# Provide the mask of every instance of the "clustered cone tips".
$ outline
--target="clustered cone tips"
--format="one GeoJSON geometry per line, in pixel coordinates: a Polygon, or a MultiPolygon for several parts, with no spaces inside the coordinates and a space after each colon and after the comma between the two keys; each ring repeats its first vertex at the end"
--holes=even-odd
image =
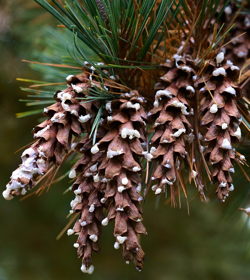
{"type": "MultiPolygon", "coordinates": [[[[209,185],[213,184],[218,198],[224,202],[234,188],[232,177],[236,165],[246,165],[246,158],[235,149],[242,137],[241,126],[245,128],[245,121],[249,119],[249,112],[247,108],[249,101],[246,93],[249,89],[248,80],[242,80],[241,75],[247,67],[242,66],[250,58],[249,43],[249,15],[239,15],[239,22],[229,31],[228,36],[238,34],[242,28],[244,35],[239,41],[233,41],[221,48],[211,48],[210,53],[203,54],[215,42],[207,35],[206,48],[198,57],[194,47],[197,34],[193,26],[190,34],[180,32],[179,45],[175,47],[175,53],[170,52],[165,59],[163,54],[156,71],[152,74],[153,88],[148,88],[149,83],[140,83],[144,78],[135,78],[138,72],[133,68],[126,68],[126,74],[109,72],[105,62],[91,63],[85,62],[80,74],[67,76],[65,89],[56,92],[54,104],[44,109],[45,120],[34,129],[34,143],[21,154],[22,163],[12,174],[10,181],[3,192],[3,197],[8,200],[25,195],[45,179],[49,182],[53,180],[58,169],[71,154],[76,155],[76,161],[67,175],[73,182],[70,188],[75,198],[70,203],[73,227],[67,229],[67,234],[76,236],[75,246],[78,255],[82,260],[81,271],[90,274],[95,270],[92,261],[93,252],[98,252],[102,228],[113,222],[114,228],[114,249],[121,249],[125,263],[134,263],[137,269],[141,270],[143,266],[144,252],[141,246],[141,236],[147,233],[142,221],[142,204],[150,189],[156,196],[165,195],[174,207],[182,194],[187,199],[189,188],[195,187],[202,199],[206,201],[206,193],[209,185]],[[128,81],[138,81],[124,84],[129,75],[128,81]],[[100,72],[106,73],[104,78],[100,76],[100,72]]],[[[110,19],[107,9],[107,1],[94,1],[104,23],[109,24],[110,19]]],[[[223,15],[230,23],[230,16],[238,6],[233,4],[222,8],[223,15]]],[[[159,47],[158,54],[162,52],[162,44],[152,43],[159,47]]],[[[161,9],[163,4],[156,2],[155,6],[161,9]]],[[[196,3],[199,9],[201,1],[195,1],[189,4],[196,3]]],[[[143,68],[142,75],[147,71],[143,68]]]]}

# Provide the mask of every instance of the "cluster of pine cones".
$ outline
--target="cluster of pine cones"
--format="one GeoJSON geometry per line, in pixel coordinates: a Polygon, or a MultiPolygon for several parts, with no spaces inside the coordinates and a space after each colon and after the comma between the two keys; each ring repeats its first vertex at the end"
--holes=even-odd
{"type": "MultiPolygon", "coordinates": [[[[22,153],[22,164],[14,171],[3,195],[8,201],[16,196],[24,195],[48,175],[53,173],[60,166],[70,153],[77,153],[81,156],[68,175],[74,181],[71,188],[75,196],[71,203],[70,215],[75,215],[75,225],[67,231],[67,235],[75,235],[77,239],[74,245],[80,258],[82,258],[82,271],[91,274],[94,269],[92,262],[92,254],[97,251],[102,228],[114,220],[114,249],[121,248],[123,257],[126,263],[133,262],[140,271],[143,265],[144,253],[140,244],[140,235],[147,234],[143,222],[141,206],[149,187],[157,195],[168,194],[174,206],[181,190],[187,196],[187,179],[195,185],[201,197],[206,198],[206,176],[215,184],[218,198],[224,201],[234,189],[232,175],[235,171],[235,164],[245,164],[245,157],[234,149],[241,137],[240,125],[242,120],[239,104],[242,97],[242,88],[238,82],[240,68],[243,60],[250,58],[250,17],[245,15],[233,30],[233,34],[246,33],[217,54],[214,58],[206,62],[201,72],[198,62],[188,55],[178,53],[161,65],[164,73],[159,79],[152,94],[155,99],[151,102],[143,97],[142,93],[134,90],[113,95],[106,104],[95,100],[87,102],[83,100],[93,87],[102,87],[93,74],[85,70],[79,75],[67,77],[67,87],[55,95],[56,102],[44,110],[47,119],[34,129],[34,143],[22,153]],[[90,136],[94,122],[101,106],[101,117],[94,139],[90,136]]],[[[225,16],[229,16],[233,8],[228,6],[225,11],[225,16]]],[[[243,92],[249,92],[249,85],[244,84],[243,92]]],[[[113,87],[106,85],[106,90],[111,92],[113,87]]]]}

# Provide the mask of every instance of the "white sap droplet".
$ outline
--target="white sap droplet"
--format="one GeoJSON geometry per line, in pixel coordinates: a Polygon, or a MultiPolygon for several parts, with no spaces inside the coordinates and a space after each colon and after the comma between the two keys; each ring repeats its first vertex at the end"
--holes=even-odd
{"type": "Polygon", "coordinates": [[[122,178],[122,181],[121,181],[123,185],[127,185],[128,183],[129,182],[127,177],[122,178]]]}
{"type": "Polygon", "coordinates": [[[155,191],[156,196],[157,195],[161,193],[162,191],[162,189],[161,188],[157,188],[155,191]]]}
{"type": "Polygon", "coordinates": [[[178,130],[174,133],[170,135],[177,138],[180,136],[182,136],[180,135],[186,132],[186,129],[184,128],[182,128],[178,130]]]}
{"type": "Polygon", "coordinates": [[[232,10],[231,6],[227,6],[227,8],[226,6],[224,10],[227,15],[231,15],[232,14],[232,10]]]}
{"type": "Polygon", "coordinates": [[[81,115],[79,118],[79,120],[81,123],[85,123],[91,119],[91,115],[89,114],[85,115],[81,115]]]}
{"type": "Polygon", "coordinates": [[[72,84],[71,85],[73,89],[76,93],[81,93],[83,90],[83,88],[79,86],[72,84]]]}
{"type": "Polygon", "coordinates": [[[224,140],[223,138],[223,141],[221,145],[221,148],[229,150],[233,148],[232,147],[231,144],[229,140],[225,138],[224,140]]]}
{"type": "Polygon", "coordinates": [[[93,234],[89,236],[89,239],[93,241],[93,242],[97,242],[98,240],[98,236],[94,234],[93,234]]]}
{"type": "Polygon", "coordinates": [[[238,137],[236,138],[241,139],[241,130],[239,126],[234,133],[233,136],[238,137]]]}
{"type": "Polygon", "coordinates": [[[227,184],[226,182],[221,182],[219,185],[219,187],[224,188],[228,185],[227,184]]]}
{"type": "Polygon", "coordinates": [[[212,74],[214,76],[218,76],[223,75],[221,76],[226,76],[226,72],[224,68],[222,67],[215,69],[212,74]]]}
{"type": "Polygon", "coordinates": [[[117,242],[115,242],[114,245],[114,249],[118,250],[120,247],[119,243],[117,242]]]}
{"type": "Polygon", "coordinates": [[[139,110],[141,106],[139,105],[141,104],[137,103],[134,104],[129,101],[126,103],[126,107],[129,108],[135,109],[137,112],[139,110]]]}
{"type": "Polygon", "coordinates": [[[89,207],[89,212],[92,213],[95,211],[95,207],[94,204],[90,204],[92,205],[89,207]]]}
{"type": "Polygon", "coordinates": [[[196,178],[198,174],[199,173],[194,170],[192,170],[192,177],[195,178],[196,178]]]}
{"type": "Polygon", "coordinates": [[[230,86],[228,87],[223,91],[229,93],[230,93],[230,94],[235,96],[236,94],[236,90],[232,87],[230,86]]]}
{"type": "Polygon", "coordinates": [[[94,267],[92,264],[88,269],[85,264],[82,264],[81,269],[81,270],[83,273],[92,274],[94,271],[94,267]]]}
{"type": "Polygon", "coordinates": [[[244,155],[240,155],[240,160],[245,161],[246,159],[244,155]]]}
{"type": "Polygon", "coordinates": [[[73,244],[74,248],[79,248],[80,244],[79,246],[79,243],[75,243],[73,244]]]}
{"type": "Polygon", "coordinates": [[[83,227],[85,227],[87,224],[87,222],[85,221],[83,221],[79,224],[83,227]]]}
{"type": "Polygon", "coordinates": [[[124,139],[128,137],[132,140],[134,138],[140,138],[140,134],[138,130],[131,129],[127,128],[123,128],[121,132],[121,137],[124,139]]]}
{"type": "Polygon", "coordinates": [[[107,217],[103,219],[101,223],[102,223],[103,226],[107,226],[109,221],[109,219],[107,217]]]}
{"type": "Polygon", "coordinates": [[[98,144],[95,144],[91,149],[91,153],[94,154],[98,153],[99,151],[98,144]]]}
{"type": "Polygon", "coordinates": [[[193,87],[189,85],[190,86],[186,86],[186,90],[191,91],[189,92],[195,93],[195,91],[194,87],[193,87]]]}
{"type": "Polygon", "coordinates": [[[112,158],[119,155],[123,154],[123,149],[119,149],[121,150],[108,150],[107,155],[108,158],[112,158]]]}
{"type": "Polygon", "coordinates": [[[71,179],[75,178],[76,176],[76,170],[74,169],[72,169],[69,173],[68,177],[71,179]]]}
{"type": "Polygon", "coordinates": [[[74,77],[74,75],[69,75],[66,77],[66,81],[71,82],[71,81],[74,77]]]}
{"type": "Polygon", "coordinates": [[[121,193],[125,190],[127,189],[123,186],[119,186],[118,188],[118,192],[121,193]]]}
{"type": "Polygon", "coordinates": [[[72,229],[68,229],[67,232],[68,237],[69,236],[74,234],[74,230],[72,229]]]}
{"type": "Polygon", "coordinates": [[[5,200],[12,200],[14,197],[10,194],[10,190],[6,189],[7,190],[4,190],[2,194],[5,200]]]}
{"type": "Polygon", "coordinates": [[[119,244],[123,244],[127,239],[127,237],[125,236],[118,236],[116,237],[119,244]]]}
{"type": "Polygon", "coordinates": [[[228,126],[227,123],[222,123],[221,127],[222,127],[223,130],[227,129],[228,126]]]}
{"type": "Polygon", "coordinates": [[[136,166],[132,168],[132,171],[134,172],[138,172],[142,169],[140,167],[136,166]]]}
{"type": "Polygon", "coordinates": [[[218,109],[218,108],[217,104],[213,104],[210,108],[210,113],[214,114],[217,113],[218,109]]]}
{"type": "Polygon", "coordinates": [[[219,52],[221,53],[217,54],[216,59],[217,64],[221,64],[219,63],[223,62],[224,58],[224,53],[223,52],[219,52]]]}

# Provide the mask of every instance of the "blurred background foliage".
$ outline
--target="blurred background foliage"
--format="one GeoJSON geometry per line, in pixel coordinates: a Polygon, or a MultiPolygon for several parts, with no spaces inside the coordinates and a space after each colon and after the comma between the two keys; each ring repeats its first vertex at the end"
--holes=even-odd
{"type": "MultiPolygon", "coordinates": [[[[222,205],[211,195],[210,203],[201,203],[196,195],[191,192],[189,196],[190,215],[184,203],[182,209],[174,209],[162,201],[157,207],[154,197],[149,197],[145,203],[145,224],[148,230],[148,236],[144,238],[143,243],[146,253],[145,269],[139,273],[131,266],[123,264],[118,252],[114,250],[109,228],[105,229],[103,239],[101,253],[95,257],[96,271],[92,276],[83,275],[80,271],[72,239],[65,237],[56,242],[56,236],[66,224],[65,218],[68,212],[71,194],[62,195],[69,183],[65,180],[52,187],[49,193],[22,201],[15,200],[8,203],[0,198],[0,220],[1,224],[0,239],[0,280],[55,280],[84,279],[103,280],[129,279],[186,280],[192,279],[215,280],[245,280],[250,279],[250,224],[244,214],[237,209],[246,206],[250,203],[249,185],[238,169],[235,181],[236,190],[229,200],[222,205]]],[[[46,67],[42,74],[38,71],[41,67],[35,66],[31,67],[20,60],[25,59],[52,62],[57,61],[57,51],[70,52],[70,41],[62,39],[63,43],[57,41],[58,32],[62,31],[55,32],[56,24],[49,15],[30,0],[0,0],[0,59],[1,63],[0,74],[0,102],[1,106],[0,115],[1,124],[0,129],[0,182],[3,187],[7,181],[11,172],[19,162],[20,152],[15,152],[21,147],[32,141],[31,134],[32,127],[36,124],[36,116],[17,120],[15,114],[26,110],[24,103],[19,103],[18,99],[25,96],[19,88],[22,84],[15,79],[18,77],[50,81],[54,71],[46,67]],[[52,36],[54,44],[47,46],[52,36]],[[42,59],[39,55],[46,53],[42,59]]],[[[249,146],[240,147],[249,159],[249,146]]],[[[63,70],[58,75],[58,80],[67,75],[63,70]]]]}

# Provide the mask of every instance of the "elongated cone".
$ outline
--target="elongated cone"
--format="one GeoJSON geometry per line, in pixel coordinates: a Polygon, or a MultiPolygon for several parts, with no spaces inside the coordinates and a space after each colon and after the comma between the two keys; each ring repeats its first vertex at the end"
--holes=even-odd
{"type": "Polygon", "coordinates": [[[82,272],[91,274],[94,269],[92,262],[92,258],[93,252],[97,252],[99,250],[98,241],[100,237],[101,229],[101,223],[103,219],[103,206],[100,201],[102,196],[101,188],[102,184],[98,175],[98,164],[103,158],[104,154],[100,152],[93,155],[90,151],[92,142],[86,137],[76,146],[81,147],[83,156],[75,165],[71,172],[75,176],[77,176],[72,188],[76,197],[70,203],[72,209],[72,213],[79,213],[79,218],[78,216],[73,229],[68,229],[68,235],[76,234],[78,236],[77,241],[74,245],[77,250],[78,257],[82,259],[82,264],[81,268],[82,272]]]}
{"type": "Polygon", "coordinates": [[[136,91],[122,95],[121,98],[107,103],[106,110],[110,113],[107,117],[107,125],[108,131],[105,135],[91,150],[92,154],[104,153],[105,156],[98,167],[98,175],[103,183],[102,192],[103,190],[103,197],[101,201],[107,210],[107,215],[102,222],[104,226],[111,220],[115,220],[114,235],[116,239],[114,247],[117,249],[122,245],[123,257],[127,262],[131,261],[135,263],[136,267],[140,270],[143,264],[144,253],[141,247],[139,239],[139,235],[147,233],[142,223],[142,219],[140,205],[142,198],[140,194],[141,188],[141,174],[142,167],[139,159],[143,157],[143,147],[146,141],[145,134],[145,124],[146,115],[143,107],[144,101],[136,91]]]}
{"type": "Polygon", "coordinates": [[[231,173],[234,173],[234,168],[233,164],[236,160],[240,161],[244,158],[237,158],[237,154],[233,146],[241,137],[241,131],[240,126],[241,116],[237,107],[237,100],[240,96],[240,92],[235,83],[237,80],[239,73],[239,68],[228,61],[224,60],[224,53],[220,52],[213,61],[210,61],[201,78],[196,81],[196,85],[200,92],[201,132],[203,135],[204,150],[205,158],[212,168],[212,179],[217,185],[217,191],[218,198],[224,201],[225,199],[234,188],[232,181],[231,173]]]}
{"type": "MultiPolygon", "coordinates": [[[[74,245],[77,249],[77,254],[82,260],[82,264],[81,268],[82,272],[90,274],[93,272],[94,268],[92,261],[93,252],[97,252],[99,250],[98,243],[100,236],[104,208],[101,203],[103,183],[98,175],[98,165],[102,162],[105,157],[105,152],[100,152],[93,154],[91,153],[92,143],[92,139],[89,138],[89,134],[79,140],[75,148],[81,154],[81,158],[76,163],[71,170],[69,174],[70,178],[75,179],[72,189],[76,197],[70,202],[71,209],[70,214],[79,214],[73,228],[67,231],[68,235],[78,235],[77,241],[74,245]]],[[[98,131],[96,135],[96,140],[100,140],[107,132],[106,125],[103,121],[99,127],[98,131]]]]}
{"type": "Polygon", "coordinates": [[[4,198],[9,200],[18,195],[24,195],[38,183],[40,179],[47,175],[61,165],[71,148],[71,144],[74,136],[78,136],[84,131],[89,130],[92,117],[96,112],[96,108],[94,103],[83,103],[78,100],[77,97],[84,97],[85,93],[89,89],[90,85],[87,75],[83,74],[76,76],[69,76],[67,79],[69,86],[65,90],[57,92],[55,96],[56,100],[56,103],[44,109],[44,112],[47,117],[45,121],[38,125],[34,130],[34,137],[36,141],[22,153],[22,163],[12,174],[10,182],[7,184],[6,189],[3,193],[4,198]]]}
{"type": "Polygon", "coordinates": [[[244,116],[249,119],[249,109],[248,109],[250,97],[250,86],[249,75],[250,67],[248,59],[250,59],[250,1],[242,1],[239,9],[234,2],[228,5],[225,9],[225,21],[230,23],[238,11],[238,16],[237,16],[234,24],[230,30],[227,40],[231,42],[225,46],[226,58],[228,59],[238,66],[242,68],[240,77],[239,82],[242,89],[242,95],[246,98],[248,98],[248,102],[246,99],[242,100],[241,109],[244,113],[244,116]]]}
{"type": "Polygon", "coordinates": [[[111,220],[115,220],[114,234],[116,239],[114,246],[116,250],[122,245],[123,256],[127,262],[131,261],[135,263],[138,269],[142,269],[144,254],[139,241],[139,235],[147,233],[142,223],[140,204],[142,200],[141,191],[141,168],[140,157],[143,158],[143,145],[146,141],[145,136],[145,124],[146,115],[142,106],[144,102],[143,98],[139,97],[137,92],[133,92],[122,95],[119,99],[110,101],[103,112],[103,118],[100,123],[96,137],[97,143],[92,146],[88,135],[77,144],[76,149],[83,154],[80,159],[72,169],[70,174],[76,176],[76,180],[72,187],[76,197],[71,203],[73,213],[80,213],[80,219],[77,220],[73,228],[68,230],[69,235],[74,234],[78,235],[78,239],[74,246],[77,247],[79,257],[82,258],[83,264],[81,270],[87,273],[91,273],[94,268],[92,264],[92,256],[93,252],[98,250],[97,242],[100,237],[100,226],[107,226],[111,220]],[[105,211],[106,216],[103,216],[105,211]]]}
{"type": "Polygon", "coordinates": [[[226,58],[231,60],[235,64],[238,66],[242,66],[250,56],[250,6],[249,1],[241,1],[243,2],[240,10],[236,7],[235,3],[232,3],[227,6],[224,11],[225,15],[225,21],[230,23],[235,16],[236,12],[239,13],[236,19],[235,23],[230,30],[229,35],[228,41],[231,42],[225,46],[226,54],[226,58]]]}
{"type": "MultiPolygon", "coordinates": [[[[192,101],[194,99],[195,90],[193,84],[196,77],[194,68],[194,64],[191,59],[185,58],[175,54],[173,61],[167,61],[163,66],[166,74],[161,77],[161,82],[155,86],[157,90],[155,96],[154,106],[150,113],[151,120],[155,131],[151,141],[151,150],[147,156],[149,160],[154,159],[155,165],[152,179],[154,184],[152,190],[157,194],[164,193],[170,187],[171,201],[175,204],[175,194],[177,190],[175,182],[180,183],[178,173],[179,175],[186,166],[189,168],[187,160],[187,155],[190,148],[190,144],[194,138],[193,130],[190,121],[193,115],[192,101]]],[[[199,183],[199,189],[202,193],[203,185],[199,183]]]]}

